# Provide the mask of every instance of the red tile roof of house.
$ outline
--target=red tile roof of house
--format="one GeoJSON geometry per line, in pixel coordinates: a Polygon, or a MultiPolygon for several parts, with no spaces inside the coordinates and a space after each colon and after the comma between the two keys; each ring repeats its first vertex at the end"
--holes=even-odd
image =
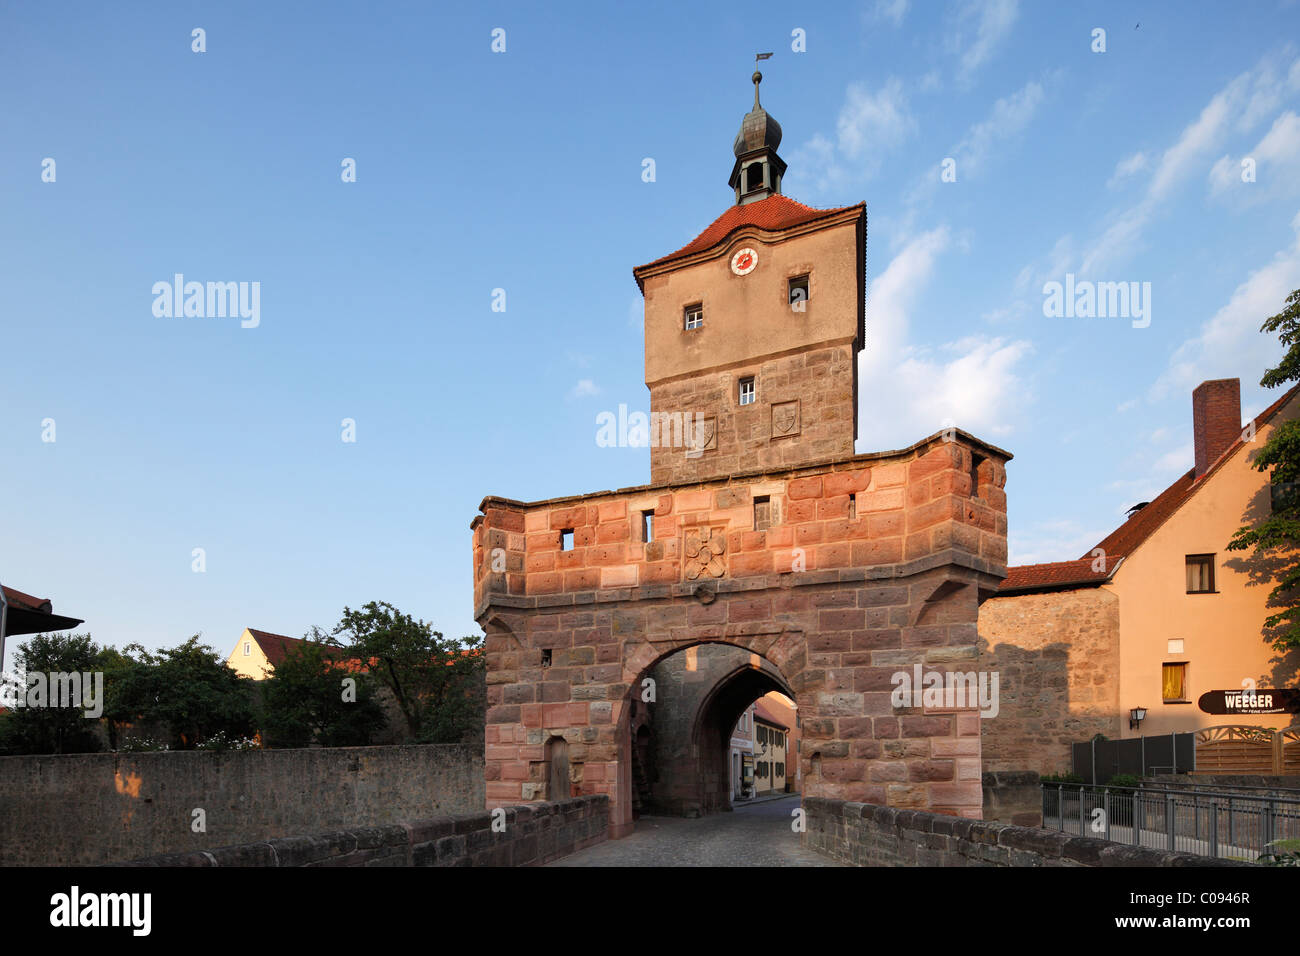
{"type": "Polygon", "coordinates": [[[1119,565],[1119,560],[1107,561],[1102,570],[1093,570],[1094,560],[1091,556],[1080,560],[1019,566],[1008,568],[1007,576],[999,587],[998,593],[1026,593],[1036,591],[1061,589],[1069,587],[1094,586],[1101,584],[1111,576],[1119,565]]]}
{"type": "MultiPolygon", "coordinates": [[[[248,628],[249,633],[253,636],[263,651],[272,667],[278,666],[286,657],[290,651],[308,643],[304,640],[248,628]]],[[[350,652],[350,648],[327,645],[320,645],[324,656],[350,671],[358,671],[364,669],[361,659],[350,652]]],[[[461,656],[476,655],[482,652],[481,648],[465,648],[460,650],[461,656]]],[[[377,662],[377,658],[372,658],[368,666],[373,666],[377,662]]],[[[446,665],[451,666],[452,661],[448,661],[446,665]]]]}
{"type": "Polygon", "coordinates": [[[5,600],[13,606],[23,607],[25,609],[49,614],[52,610],[52,605],[49,599],[41,599],[1,584],[0,588],[4,593],[5,600]]]}
{"type": "Polygon", "coordinates": [[[83,620],[55,614],[50,600],[37,597],[7,586],[0,585],[6,605],[9,611],[5,623],[5,634],[14,636],[60,630],[69,630],[85,622],[83,620]]]}
{"type": "MultiPolygon", "coordinates": [[[[1240,435],[1211,465],[1200,479],[1196,479],[1194,468],[1181,476],[1154,500],[1135,513],[1123,524],[1097,545],[1110,558],[1129,555],[1164,523],[1170,517],[1245,443],[1240,435]]],[[[1298,385],[1291,388],[1253,420],[1254,434],[1274,417],[1300,389],[1298,385]]]]}
{"type": "MultiPolygon", "coordinates": [[[[1048,564],[1028,565],[1008,568],[1007,577],[997,590],[999,594],[1032,590],[1046,590],[1099,585],[1114,573],[1122,559],[1130,555],[1178,510],[1245,442],[1239,437],[1216,460],[1199,480],[1195,478],[1195,468],[1182,475],[1152,501],[1134,513],[1121,525],[1078,560],[1048,564]],[[1106,573],[1090,572],[1097,548],[1104,552],[1106,573]]],[[[1300,390],[1296,384],[1252,421],[1256,432],[1271,420],[1300,390]]]]}
{"type": "MultiPolygon", "coordinates": [[[[282,663],[290,651],[308,643],[302,639],[290,637],[248,628],[249,632],[258,643],[270,664],[275,667],[282,663]]],[[[325,657],[334,659],[347,657],[346,649],[321,644],[322,651],[325,657]]]]}
{"type": "Polygon", "coordinates": [[[755,718],[784,730],[791,729],[765,705],[764,701],[760,698],[754,705],[754,710],[755,718]]]}
{"type": "Polygon", "coordinates": [[[815,209],[782,195],[778,194],[756,202],[730,207],[688,244],[675,252],[634,269],[634,275],[642,289],[641,271],[708,249],[720,243],[737,230],[745,226],[752,226],[769,231],[778,231],[801,225],[853,209],[865,209],[865,204],[827,209],[815,209]]]}

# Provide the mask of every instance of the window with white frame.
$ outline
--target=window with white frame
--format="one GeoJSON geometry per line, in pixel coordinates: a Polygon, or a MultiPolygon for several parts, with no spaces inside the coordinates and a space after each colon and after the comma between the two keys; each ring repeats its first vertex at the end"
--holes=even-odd
{"type": "Polygon", "coordinates": [[[755,403],[756,399],[756,393],[755,380],[752,376],[739,379],[739,391],[738,396],[740,405],[747,405],[755,403]]]}

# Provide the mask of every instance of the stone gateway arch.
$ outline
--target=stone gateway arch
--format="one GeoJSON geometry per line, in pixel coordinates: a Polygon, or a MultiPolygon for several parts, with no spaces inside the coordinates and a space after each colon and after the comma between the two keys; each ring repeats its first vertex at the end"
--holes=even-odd
{"type": "Polygon", "coordinates": [[[1006,574],[1005,452],[953,427],[898,451],[854,454],[860,401],[856,360],[865,340],[866,204],[818,211],[781,195],[780,128],[759,104],[755,73],[755,103],[735,140],[732,178],[737,202],[685,248],[633,271],[645,297],[646,378],[653,417],[682,416],[684,439],[653,444],[650,485],[533,502],[487,496],[472,524],[475,616],[487,635],[486,795],[489,806],[590,794],[609,795],[611,837],[631,831],[634,799],[632,722],[652,668],[679,650],[705,644],[728,644],[754,655],[754,667],[795,695],[802,726],[797,757],[805,794],[978,817],[981,812],[980,716],[970,700],[945,706],[895,706],[895,674],[975,668],[978,606],[1006,574]]]}

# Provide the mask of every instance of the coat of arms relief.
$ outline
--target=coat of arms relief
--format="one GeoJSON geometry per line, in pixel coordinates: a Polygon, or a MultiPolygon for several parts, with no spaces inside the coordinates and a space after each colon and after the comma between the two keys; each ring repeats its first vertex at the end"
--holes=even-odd
{"type": "Polygon", "coordinates": [[[725,531],[721,528],[706,528],[688,529],[685,534],[684,549],[685,554],[684,571],[688,580],[695,580],[703,577],[721,578],[726,572],[725,556],[726,548],[725,531]]]}

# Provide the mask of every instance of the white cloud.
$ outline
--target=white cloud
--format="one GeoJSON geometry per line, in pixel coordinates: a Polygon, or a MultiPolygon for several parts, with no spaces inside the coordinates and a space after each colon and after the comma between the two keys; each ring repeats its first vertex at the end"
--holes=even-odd
{"type": "Polygon", "coordinates": [[[996,145],[1002,144],[1023,130],[1033,118],[1044,98],[1044,89],[1039,83],[1031,81],[1015,93],[997,100],[986,119],[972,126],[960,143],[954,148],[953,155],[957,162],[958,178],[978,172],[996,145]]]}
{"type": "Polygon", "coordinates": [[[863,83],[849,85],[837,119],[835,141],[819,133],[795,152],[791,167],[814,182],[819,190],[861,181],[874,175],[879,169],[886,154],[899,145],[915,130],[916,124],[910,112],[901,80],[892,77],[874,92],[863,83]]]}
{"type": "MultiPolygon", "coordinates": [[[[1300,59],[1284,71],[1267,57],[1254,68],[1239,75],[1214,94],[1194,121],[1185,126],[1176,140],[1155,160],[1147,153],[1129,157],[1118,164],[1112,184],[1121,173],[1132,176],[1151,168],[1146,190],[1135,204],[1110,211],[1104,231],[1082,250],[1077,260],[1053,263],[1053,269],[1036,274],[1036,280],[1059,279],[1067,270],[1088,277],[1127,258],[1140,246],[1145,227],[1180,186],[1207,167],[1209,155],[1220,148],[1235,126],[1261,121],[1266,109],[1276,106],[1284,96],[1300,90],[1300,59]]],[[[1022,284],[1040,290],[1043,281],[1022,284]]],[[[1279,134],[1278,148],[1285,146],[1284,134],[1279,134]]]]}
{"type": "Polygon", "coordinates": [[[580,379],[573,387],[568,394],[570,399],[593,396],[600,394],[601,390],[591,379],[580,379]]]}
{"type": "Polygon", "coordinates": [[[1171,478],[1184,473],[1191,467],[1194,461],[1194,446],[1191,442],[1164,453],[1158,457],[1150,469],[1156,475],[1163,475],[1171,478]]]}
{"type": "Polygon", "coordinates": [[[1017,565],[1074,560],[1089,551],[1109,534],[1114,528],[1086,528],[1076,521],[1068,519],[1059,519],[1051,521],[1039,522],[1026,531],[1011,531],[1008,540],[1008,565],[1017,565]]]}
{"type": "Polygon", "coordinates": [[[859,367],[865,401],[860,430],[865,448],[902,447],[952,424],[975,433],[998,436],[1009,432],[1008,416],[1022,403],[1025,389],[1017,374],[1019,362],[1032,351],[1028,342],[974,336],[946,344],[933,351],[908,345],[909,316],[917,298],[934,274],[937,258],[953,244],[946,226],[913,238],[871,284],[867,304],[869,339],[859,367]]]}
{"type": "Polygon", "coordinates": [[[914,238],[870,284],[866,306],[870,332],[863,355],[864,371],[882,368],[900,353],[907,338],[909,311],[916,296],[932,275],[935,259],[951,244],[947,227],[941,227],[914,238]]]}
{"type": "Polygon", "coordinates": [[[909,0],[876,0],[872,15],[875,20],[890,20],[896,28],[901,25],[910,5],[909,0]]]}
{"type": "Polygon", "coordinates": [[[1197,334],[1183,343],[1174,353],[1166,370],[1151,387],[1149,396],[1153,401],[1172,394],[1188,393],[1200,382],[1208,379],[1254,375],[1275,364],[1280,347],[1275,336],[1259,332],[1262,321],[1285,308],[1285,298],[1300,285],[1300,212],[1290,222],[1297,234],[1294,244],[1276,254],[1271,262],[1250,274],[1234,291],[1229,301],[1201,326],[1197,334]]]}
{"type": "Polygon", "coordinates": [[[1147,169],[1150,163],[1149,158],[1145,152],[1139,152],[1117,163],[1115,170],[1107,185],[1112,188],[1121,181],[1147,169]]]}
{"type": "MultiPolygon", "coordinates": [[[[947,157],[954,161],[957,181],[962,182],[979,176],[998,147],[1004,147],[1031,122],[1045,99],[1044,86],[1038,82],[1030,81],[1024,87],[996,101],[985,118],[971,126],[960,141],[951,148],[947,157]]],[[[903,221],[905,234],[916,215],[916,207],[935,196],[942,188],[951,188],[941,183],[942,163],[936,162],[918,177],[905,194],[905,203],[908,209],[903,221]]]]}
{"type": "Polygon", "coordinates": [[[847,89],[845,102],[837,120],[838,147],[847,157],[857,160],[867,160],[879,165],[879,153],[902,142],[915,127],[915,123],[909,113],[901,82],[898,78],[890,78],[883,87],[873,93],[863,84],[853,84],[847,89]]]}
{"type": "Polygon", "coordinates": [[[1231,191],[1232,196],[1244,202],[1275,200],[1296,195],[1300,190],[1300,118],[1291,110],[1279,116],[1258,144],[1243,157],[1233,158],[1226,155],[1216,162],[1209,175],[1212,194],[1223,195],[1231,191]],[[1255,162],[1255,182],[1244,182],[1242,160],[1248,157],[1255,162]]]}
{"type": "Polygon", "coordinates": [[[962,5],[957,18],[960,25],[959,31],[950,36],[948,45],[959,53],[957,73],[958,79],[964,83],[969,83],[976,71],[989,60],[997,47],[1010,31],[1018,16],[1018,0],[987,0],[982,4],[969,0],[962,5]],[[975,20],[972,38],[967,25],[971,20],[975,20]]]}

